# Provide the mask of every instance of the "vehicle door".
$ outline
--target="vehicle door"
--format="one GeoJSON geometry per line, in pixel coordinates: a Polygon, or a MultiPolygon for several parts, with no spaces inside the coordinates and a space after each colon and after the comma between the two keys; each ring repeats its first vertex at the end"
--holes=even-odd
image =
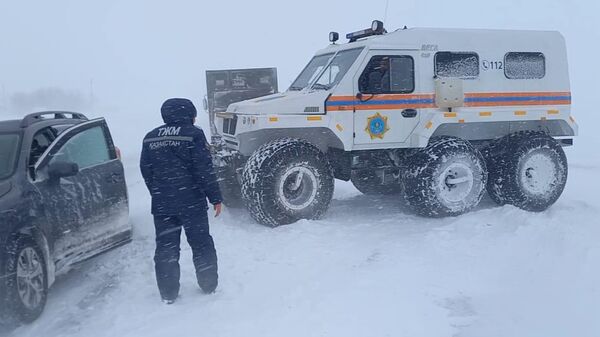
{"type": "Polygon", "coordinates": [[[395,143],[399,145],[408,141],[409,136],[418,124],[420,119],[419,109],[430,104],[431,97],[419,94],[418,71],[417,61],[418,57],[417,51],[404,50],[370,50],[354,80],[355,100],[354,127],[355,137],[353,142],[357,145],[366,145],[370,147],[382,144],[389,146],[395,143]]]}
{"type": "Polygon", "coordinates": [[[115,215],[111,211],[111,207],[106,207],[116,200],[112,197],[110,187],[112,183],[122,179],[122,166],[115,165],[116,155],[106,136],[107,128],[104,119],[100,119],[82,123],[67,130],[61,134],[39,160],[35,167],[36,175],[41,180],[37,183],[44,196],[52,203],[66,208],[68,214],[76,218],[70,221],[72,224],[68,235],[63,235],[60,245],[65,247],[63,254],[57,259],[65,265],[87,257],[98,248],[98,242],[111,231],[111,221],[115,215]],[[74,176],[60,178],[57,182],[50,178],[49,169],[56,163],[71,163],[77,165],[78,171],[74,176]],[[60,196],[50,194],[57,188],[66,199],[60,201],[60,196]],[[121,167],[120,172],[112,166],[121,167]]]}
{"type": "Polygon", "coordinates": [[[124,172],[124,168],[122,162],[118,156],[113,141],[112,137],[105,122],[101,127],[102,133],[98,128],[94,134],[95,154],[101,162],[89,170],[95,170],[98,178],[101,197],[99,200],[100,205],[97,209],[91,225],[97,231],[96,242],[100,247],[105,246],[112,246],[130,238],[131,232],[131,227],[129,223],[128,195],[124,172]],[[103,157],[106,149],[108,152],[109,158],[103,157]]]}
{"type": "MultiPolygon", "coordinates": [[[[52,247],[52,256],[58,270],[70,262],[80,249],[81,242],[77,239],[77,233],[85,221],[84,205],[83,201],[89,197],[88,192],[83,187],[83,177],[78,174],[58,179],[51,179],[48,173],[49,164],[57,162],[59,157],[52,158],[60,149],[63,141],[59,140],[53,132],[50,126],[39,131],[34,135],[29,155],[29,169],[33,184],[39,193],[41,199],[39,203],[43,206],[45,218],[46,218],[48,231],[47,235],[52,247]]],[[[69,135],[61,139],[67,141],[69,135]]]]}

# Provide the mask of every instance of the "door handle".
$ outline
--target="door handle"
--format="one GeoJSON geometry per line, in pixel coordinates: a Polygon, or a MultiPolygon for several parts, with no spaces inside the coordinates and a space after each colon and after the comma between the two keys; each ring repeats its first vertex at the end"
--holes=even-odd
{"type": "Polygon", "coordinates": [[[408,118],[412,118],[416,117],[417,113],[417,110],[415,109],[406,109],[401,112],[401,113],[403,117],[408,118]]]}

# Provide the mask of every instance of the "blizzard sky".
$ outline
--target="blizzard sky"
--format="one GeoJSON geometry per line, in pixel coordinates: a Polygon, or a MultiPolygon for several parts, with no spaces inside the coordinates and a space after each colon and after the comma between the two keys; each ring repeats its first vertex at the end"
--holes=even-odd
{"type": "MultiPolygon", "coordinates": [[[[50,87],[79,92],[86,97],[93,96],[95,103],[92,114],[102,115],[125,114],[132,119],[142,118],[159,123],[158,109],[164,99],[173,96],[189,97],[200,106],[205,90],[205,69],[252,67],[278,67],[280,90],[285,90],[314,53],[328,44],[328,31],[336,30],[343,36],[348,32],[368,27],[373,19],[384,20],[389,31],[403,26],[559,30],[566,36],[570,61],[574,115],[580,123],[582,134],[594,134],[593,129],[585,129],[598,119],[594,110],[600,32],[595,15],[600,11],[600,2],[590,0],[582,1],[536,0],[529,1],[507,0],[502,1],[390,0],[386,16],[386,0],[355,1],[345,0],[264,1],[120,0],[83,1],[73,0],[28,0],[18,1],[0,0],[0,43],[2,50],[0,61],[0,106],[7,106],[12,94],[50,87]]],[[[62,108],[57,105],[39,108],[62,108]]],[[[21,115],[27,111],[13,111],[21,115]]]]}

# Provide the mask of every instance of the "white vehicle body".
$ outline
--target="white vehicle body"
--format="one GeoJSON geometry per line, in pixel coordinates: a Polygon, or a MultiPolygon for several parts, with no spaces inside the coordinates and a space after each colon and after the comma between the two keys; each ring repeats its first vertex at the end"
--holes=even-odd
{"type": "MultiPolygon", "coordinates": [[[[229,105],[228,112],[217,114],[217,128],[228,147],[248,156],[262,144],[281,137],[293,137],[307,140],[326,152],[333,147],[345,151],[426,147],[431,136],[450,135],[469,140],[494,139],[519,130],[541,130],[554,137],[571,137],[577,135],[577,126],[571,115],[571,98],[565,41],[560,33],[547,31],[484,30],[415,28],[399,30],[388,34],[371,36],[348,44],[333,44],[318,52],[316,56],[338,53],[349,50],[360,49],[359,55],[336,85],[327,90],[313,86],[329,69],[324,69],[305,87],[298,91],[290,91],[229,105]],[[372,58],[383,55],[411,58],[414,63],[414,87],[412,92],[369,95],[362,99],[356,97],[360,92],[359,79],[372,58]],[[436,57],[443,52],[470,53],[477,56],[478,75],[458,78],[464,95],[460,104],[451,109],[436,105],[436,57]],[[508,78],[506,71],[508,53],[515,53],[518,62],[519,54],[542,54],[543,74],[537,78],[508,78]],[[368,126],[375,118],[376,128],[368,126]],[[410,113],[407,118],[402,112],[408,109],[410,113]],[[230,123],[235,123],[235,127],[229,128],[230,123]]],[[[514,60],[508,60],[516,71],[529,65],[516,65],[514,60]]]]}
{"type": "MultiPolygon", "coordinates": [[[[222,140],[215,155],[226,203],[243,203],[257,222],[271,226],[293,223],[299,219],[315,219],[324,214],[331,200],[334,179],[349,180],[364,194],[400,195],[417,214],[436,217],[460,215],[476,207],[485,191],[498,205],[511,204],[529,211],[543,211],[558,199],[566,185],[568,166],[562,146],[572,145],[578,129],[571,115],[571,96],[565,42],[559,32],[532,31],[440,29],[405,29],[386,34],[382,22],[374,21],[372,28],[348,34],[349,43],[331,45],[317,53],[286,92],[231,104],[225,113],[217,113],[216,124],[222,140]]],[[[337,33],[330,33],[330,41],[337,41],[337,33]]]]}

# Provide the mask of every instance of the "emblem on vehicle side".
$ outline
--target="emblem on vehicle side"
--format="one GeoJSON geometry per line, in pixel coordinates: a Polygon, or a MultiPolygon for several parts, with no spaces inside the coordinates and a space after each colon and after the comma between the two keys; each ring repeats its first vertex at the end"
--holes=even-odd
{"type": "Polygon", "coordinates": [[[380,138],[378,139],[383,139],[386,132],[389,131],[388,122],[388,117],[384,116],[377,112],[376,114],[367,118],[367,125],[365,131],[370,134],[371,139],[380,138]]]}

